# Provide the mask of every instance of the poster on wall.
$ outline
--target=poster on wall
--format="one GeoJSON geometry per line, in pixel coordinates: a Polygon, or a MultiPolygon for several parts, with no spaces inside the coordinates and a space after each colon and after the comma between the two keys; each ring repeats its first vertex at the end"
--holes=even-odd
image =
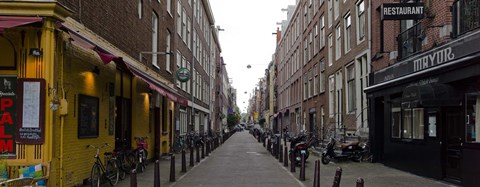
{"type": "Polygon", "coordinates": [[[17,100],[16,102],[17,86],[17,77],[7,76],[0,76],[0,137],[0,152],[5,153],[8,155],[15,155],[16,151],[15,132],[17,124],[16,115],[16,108],[17,100]]]}
{"type": "Polygon", "coordinates": [[[18,79],[18,93],[17,97],[18,101],[18,120],[16,142],[26,144],[44,144],[45,107],[46,87],[46,83],[44,79],[26,78],[24,79],[18,79]]]}

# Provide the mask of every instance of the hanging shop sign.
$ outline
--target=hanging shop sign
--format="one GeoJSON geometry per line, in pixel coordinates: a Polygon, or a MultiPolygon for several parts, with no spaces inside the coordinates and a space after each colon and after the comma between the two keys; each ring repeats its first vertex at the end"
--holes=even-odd
{"type": "Polygon", "coordinates": [[[17,77],[13,77],[1,76],[0,79],[0,125],[0,151],[9,155],[15,155],[16,148],[15,141],[15,129],[17,125],[16,114],[17,104],[16,100],[17,96],[17,77]]]}
{"type": "Polygon", "coordinates": [[[422,3],[386,3],[381,5],[381,19],[384,20],[397,20],[416,19],[422,19],[424,16],[424,4],[422,3]]]}
{"type": "Polygon", "coordinates": [[[190,80],[191,75],[189,70],[186,68],[179,68],[176,73],[177,80],[179,80],[181,82],[188,82],[186,81],[190,80]]]}

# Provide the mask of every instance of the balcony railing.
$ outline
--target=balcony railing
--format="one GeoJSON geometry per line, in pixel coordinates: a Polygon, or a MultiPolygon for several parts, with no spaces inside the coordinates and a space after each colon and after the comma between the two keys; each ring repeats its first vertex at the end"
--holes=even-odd
{"type": "Polygon", "coordinates": [[[480,0],[457,0],[453,5],[453,11],[452,9],[453,19],[453,33],[454,37],[461,35],[467,32],[475,29],[480,27],[480,0]]]}
{"type": "Polygon", "coordinates": [[[417,53],[417,52],[421,51],[421,46],[422,42],[425,37],[425,33],[422,32],[422,22],[418,22],[418,23],[414,25],[408,29],[402,32],[397,36],[398,48],[398,60],[400,60],[410,56],[417,53]]]}

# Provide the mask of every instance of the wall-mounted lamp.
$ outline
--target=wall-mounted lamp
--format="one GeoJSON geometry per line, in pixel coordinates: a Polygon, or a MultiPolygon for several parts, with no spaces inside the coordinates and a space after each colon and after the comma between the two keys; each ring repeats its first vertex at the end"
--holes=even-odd
{"type": "Polygon", "coordinates": [[[39,57],[43,55],[43,51],[39,48],[30,48],[29,54],[30,56],[39,57]]]}
{"type": "Polygon", "coordinates": [[[101,74],[100,73],[100,68],[99,70],[98,66],[94,66],[94,67],[91,71],[91,72],[96,74],[97,75],[101,74]]]}

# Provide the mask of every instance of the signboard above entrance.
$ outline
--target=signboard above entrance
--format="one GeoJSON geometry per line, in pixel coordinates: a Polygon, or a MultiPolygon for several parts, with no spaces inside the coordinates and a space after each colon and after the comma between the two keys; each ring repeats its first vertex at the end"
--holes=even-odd
{"type": "Polygon", "coordinates": [[[424,16],[424,4],[422,3],[386,3],[381,5],[381,19],[384,20],[398,20],[417,19],[422,19],[424,16]]]}

